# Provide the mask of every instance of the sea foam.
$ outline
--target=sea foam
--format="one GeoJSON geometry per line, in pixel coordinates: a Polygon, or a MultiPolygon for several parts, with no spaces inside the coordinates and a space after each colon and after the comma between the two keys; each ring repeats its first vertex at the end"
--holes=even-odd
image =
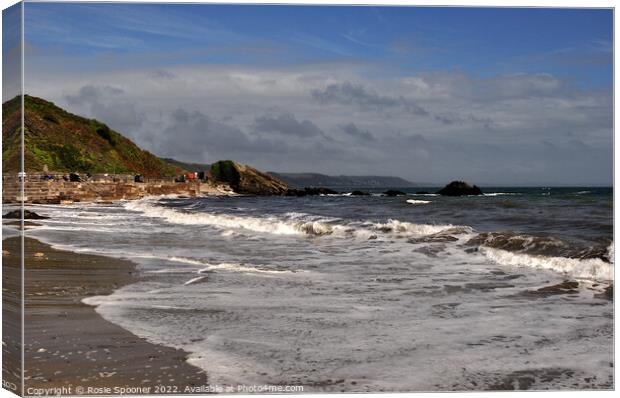
{"type": "Polygon", "coordinates": [[[422,200],[418,200],[410,199],[405,201],[407,202],[407,203],[415,205],[422,204],[428,204],[432,202],[430,201],[422,200]]]}
{"type": "Polygon", "coordinates": [[[520,267],[527,267],[550,270],[562,273],[572,277],[579,278],[602,281],[613,281],[614,277],[614,265],[597,258],[591,259],[578,259],[562,257],[555,257],[531,255],[512,252],[505,250],[485,247],[481,247],[480,250],[487,258],[496,263],[507,266],[520,267]]]}
{"type": "Polygon", "coordinates": [[[125,209],[142,212],[145,216],[161,218],[170,223],[188,225],[205,225],[227,230],[241,228],[249,231],[279,235],[310,235],[315,236],[334,235],[342,237],[353,236],[364,236],[379,232],[415,236],[433,234],[456,226],[448,224],[444,225],[419,224],[391,219],[384,223],[360,222],[343,223],[337,219],[318,219],[314,215],[299,213],[290,213],[288,218],[284,219],[272,216],[258,217],[208,213],[202,212],[190,212],[162,207],[154,204],[149,199],[125,203],[125,209]]]}

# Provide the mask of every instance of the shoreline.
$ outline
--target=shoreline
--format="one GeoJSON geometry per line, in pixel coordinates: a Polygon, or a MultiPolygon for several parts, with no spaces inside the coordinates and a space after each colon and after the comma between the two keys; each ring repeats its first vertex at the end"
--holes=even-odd
{"type": "MultiPolygon", "coordinates": [[[[526,300],[546,300],[552,298],[556,296],[562,298],[564,294],[568,296],[576,293],[574,290],[576,286],[570,286],[574,281],[565,281],[561,283],[554,284],[555,282],[551,283],[549,280],[540,285],[532,285],[529,287],[536,287],[536,289],[532,289],[524,290],[522,297],[526,297],[526,300]]],[[[510,389],[510,386],[514,386],[515,381],[518,378],[522,378],[520,371],[515,371],[514,374],[505,374],[506,382],[498,383],[496,388],[501,389],[510,389]]],[[[135,275],[131,274],[134,269],[134,264],[130,261],[120,259],[118,263],[130,263],[125,269],[126,272],[122,275],[128,274],[126,273],[129,272],[129,277],[122,279],[121,286],[126,284],[133,283],[135,275]]],[[[108,255],[99,255],[101,254],[93,255],[85,255],[78,253],[70,252],[69,250],[69,255],[74,255],[78,257],[84,256],[85,257],[98,257],[103,259],[108,260],[108,262],[115,260],[115,257],[104,257],[108,255]]],[[[607,297],[605,297],[601,294],[599,295],[595,294],[594,297],[602,298],[606,298],[608,300],[613,300],[613,290],[609,290],[607,293],[607,297]]],[[[43,259],[38,259],[36,258],[31,261],[32,266],[36,266],[45,261],[43,259]]],[[[532,369],[532,377],[537,377],[539,369],[532,369]]],[[[191,392],[197,392],[202,393],[207,392],[211,392],[213,391],[200,390],[199,386],[198,390],[194,390],[191,392]]],[[[522,388],[519,380],[519,388],[527,389],[529,387],[526,382],[522,388]]],[[[120,286],[116,285],[113,283],[111,288],[114,290],[118,289],[120,286]]],[[[118,273],[118,270],[111,270],[109,273],[111,274],[118,273]]],[[[125,360],[134,360],[129,355],[125,360]]],[[[96,293],[96,295],[110,294],[108,293],[96,293]]],[[[111,377],[115,375],[107,376],[108,373],[112,372],[105,372],[106,377],[111,377]]],[[[54,250],[55,245],[54,247],[52,243],[51,249],[54,250]]],[[[107,281],[103,281],[104,284],[109,284],[107,281]]],[[[89,292],[88,296],[94,295],[89,292]]],[[[47,246],[40,242],[38,242],[44,246],[47,246]]],[[[542,373],[543,377],[546,377],[544,373],[542,373]]],[[[94,307],[90,307],[94,311],[94,307]]],[[[528,368],[527,372],[531,371],[528,368]]],[[[45,240],[43,237],[42,239],[44,242],[45,240]]],[[[494,383],[492,387],[496,386],[494,383]]],[[[62,246],[58,248],[62,249],[62,246]]],[[[34,292],[38,292],[36,289],[34,292]]],[[[452,293],[449,290],[448,293],[452,293]]],[[[186,351],[180,351],[187,353],[186,351]]],[[[602,383],[601,386],[605,386],[602,383]]],[[[100,317],[98,314],[95,315],[100,317]]],[[[34,224],[30,226],[35,226],[34,224]]],[[[32,251],[36,253],[33,249],[32,251]]],[[[46,254],[42,251],[40,252],[46,254]]],[[[494,276],[490,278],[495,278],[494,276]]],[[[496,278],[501,278],[500,276],[496,278]]],[[[561,282],[561,280],[556,281],[561,282]]],[[[30,288],[28,292],[30,293],[30,288]]],[[[593,290],[592,288],[588,290],[593,290]]],[[[139,363],[144,363],[143,361],[139,363]]],[[[581,285],[581,282],[578,283],[581,285]]],[[[137,380],[133,380],[134,382],[137,380]]],[[[25,222],[28,223],[28,221],[25,222]]],[[[307,386],[310,387],[310,385],[307,386]]]]}
{"type": "MultiPolygon", "coordinates": [[[[26,267],[25,272],[25,333],[24,356],[25,360],[24,391],[27,395],[34,395],[40,388],[55,392],[62,391],[62,395],[110,395],[122,392],[126,394],[187,393],[186,388],[195,388],[206,385],[208,381],[205,371],[187,363],[189,352],[151,343],[106,320],[95,311],[95,307],[83,303],[82,298],[111,294],[114,290],[139,280],[134,262],[109,257],[58,250],[35,239],[26,237],[25,242],[26,267]]],[[[19,269],[19,236],[3,239],[3,263],[4,271],[19,269]]],[[[6,356],[3,365],[5,377],[11,368],[18,368],[19,363],[10,364],[10,357],[6,356]]]]}

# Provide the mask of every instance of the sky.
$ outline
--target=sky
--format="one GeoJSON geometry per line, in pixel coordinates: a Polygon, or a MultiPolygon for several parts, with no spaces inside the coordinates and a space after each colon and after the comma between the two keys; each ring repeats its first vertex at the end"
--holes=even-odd
{"type": "MultiPolygon", "coordinates": [[[[99,119],[157,155],[185,161],[209,163],[221,159],[233,159],[270,172],[316,172],[335,175],[392,175],[423,183],[443,184],[459,178],[481,185],[611,185],[613,177],[613,12],[608,9],[372,7],[366,6],[277,6],[174,4],[49,3],[25,3],[25,92],[49,100],[74,113],[99,119]]],[[[15,95],[4,89],[4,101],[15,95]]]]}

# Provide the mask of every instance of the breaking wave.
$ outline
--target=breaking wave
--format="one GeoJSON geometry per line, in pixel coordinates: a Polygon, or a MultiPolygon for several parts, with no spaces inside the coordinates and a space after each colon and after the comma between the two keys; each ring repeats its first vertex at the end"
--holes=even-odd
{"type": "Polygon", "coordinates": [[[415,205],[420,204],[427,204],[432,202],[430,201],[422,200],[418,200],[410,199],[405,201],[407,202],[407,203],[415,205]]]}
{"type": "Polygon", "coordinates": [[[575,277],[601,281],[613,281],[614,277],[614,265],[597,258],[583,259],[560,257],[539,256],[512,252],[505,250],[486,247],[481,247],[481,252],[492,261],[506,266],[523,267],[528,267],[551,270],[575,277]]]}
{"type": "Polygon", "coordinates": [[[356,222],[343,223],[338,219],[321,219],[308,214],[298,213],[289,213],[285,219],[270,216],[262,217],[241,216],[198,212],[190,212],[168,208],[156,205],[147,201],[135,201],[124,204],[126,209],[140,212],[149,217],[164,218],[168,223],[190,225],[206,225],[228,230],[239,228],[255,232],[279,235],[295,235],[318,236],[332,235],[343,236],[359,236],[363,237],[375,233],[393,233],[411,235],[425,235],[437,233],[456,226],[450,225],[419,224],[390,219],[386,223],[356,222]]]}
{"type": "Polygon", "coordinates": [[[551,270],[575,277],[601,281],[613,281],[614,271],[613,259],[614,253],[614,246],[612,241],[608,246],[603,245],[583,247],[552,237],[524,235],[505,232],[499,233],[481,233],[468,241],[466,245],[478,245],[480,251],[490,260],[501,265],[519,267],[528,267],[551,270]]]}
{"type": "Polygon", "coordinates": [[[490,233],[482,233],[469,240],[468,245],[478,245],[490,248],[499,249],[511,252],[533,255],[540,255],[554,257],[562,257],[574,259],[599,259],[609,263],[613,254],[613,242],[610,244],[601,244],[593,246],[581,246],[572,242],[565,241],[554,237],[544,236],[537,236],[507,232],[492,232],[490,233]]]}

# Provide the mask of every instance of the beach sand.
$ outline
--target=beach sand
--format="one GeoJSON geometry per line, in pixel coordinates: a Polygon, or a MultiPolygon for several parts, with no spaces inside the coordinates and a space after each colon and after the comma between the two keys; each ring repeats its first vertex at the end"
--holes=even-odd
{"type": "MultiPolygon", "coordinates": [[[[62,395],[118,394],[120,388],[131,388],[125,392],[138,393],[187,393],[186,387],[199,387],[207,384],[207,374],[202,370],[186,363],[187,352],[150,343],[105,320],[96,313],[93,307],[84,304],[80,301],[85,297],[110,294],[114,290],[137,279],[135,265],[129,261],[99,256],[56,250],[34,239],[26,238],[25,256],[26,260],[25,373],[25,394],[30,395],[38,388],[66,387],[62,395]],[[163,390],[156,386],[166,386],[163,390]]],[[[8,238],[3,241],[3,266],[6,276],[14,275],[19,268],[19,238],[8,238]]],[[[10,378],[10,355],[3,371],[10,378]]],[[[14,284],[5,283],[5,288],[15,289],[14,284]]],[[[3,348],[7,353],[11,347],[5,343],[3,348]]],[[[20,369],[17,361],[14,368],[20,369]]]]}

